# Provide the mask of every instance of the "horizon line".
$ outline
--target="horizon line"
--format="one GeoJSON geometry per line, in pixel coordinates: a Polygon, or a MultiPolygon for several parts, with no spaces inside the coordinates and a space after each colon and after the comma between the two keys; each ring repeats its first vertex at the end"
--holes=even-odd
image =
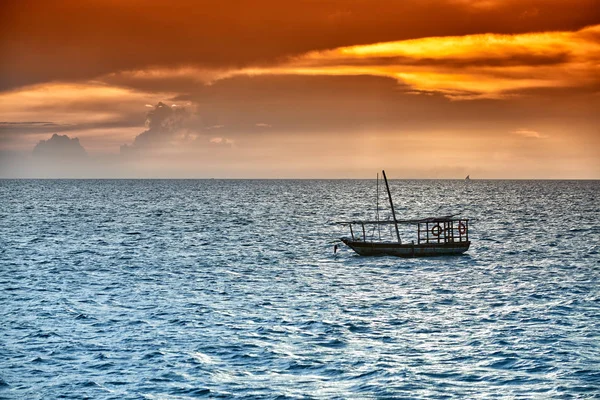
{"type": "MultiPolygon", "coordinates": [[[[157,177],[64,177],[0,177],[0,180],[93,180],[204,180],[208,181],[213,180],[245,180],[249,181],[258,180],[346,180],[374,180],[377,178],[322,178],[298,177],[294,178],[290,177],[270,178],[256,178],[222,177],[208,178],[204,177],[200,178],[157,177]]],[[[470,181],[600,181],[600,178],[470,178],[470,181]]],[[[388,178],[388,180],[404,180],[408,181],[429,180],[458,181],[466,181],[465,178],[388,178]]]]}

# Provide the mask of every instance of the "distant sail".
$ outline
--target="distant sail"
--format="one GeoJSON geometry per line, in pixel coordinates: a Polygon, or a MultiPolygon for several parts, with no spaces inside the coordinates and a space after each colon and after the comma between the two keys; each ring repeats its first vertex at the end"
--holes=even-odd
{"type": "Polygon", "coordinates": [[[465,179],[465,181],[469,181],[470,180],[470,176],[468,174],[465,179]]]}

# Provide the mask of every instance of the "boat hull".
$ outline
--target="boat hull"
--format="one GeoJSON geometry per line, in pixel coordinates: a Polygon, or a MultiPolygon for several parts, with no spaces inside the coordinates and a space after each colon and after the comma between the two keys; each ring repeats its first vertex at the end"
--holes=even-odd
{"type": "Polygon", "coordinates": [[[471,242],[467,241],[443,243],[413,244],[403,244],[392,242],[372,242],[356,241],[346,238],[341,238],[343,242],[361,256],[380,256],[415,257],[426,257],[439,256],[458,255],[462,254],[468,250],[471,242]]]}

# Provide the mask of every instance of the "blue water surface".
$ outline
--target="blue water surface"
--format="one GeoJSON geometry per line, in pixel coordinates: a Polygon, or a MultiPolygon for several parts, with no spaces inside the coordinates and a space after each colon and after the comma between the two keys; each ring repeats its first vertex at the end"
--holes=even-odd
{"type": "MultiPolygon", "coordinates": [[[[465,256],[413,259],[359,257],[345,247],[333,255],[333,240],[348,233],[333,222],[346,219],[375,219],[375,180],[1,180],[0,185],[0,399],[185,399],[189,398],[318,399],[575,398],[600,398],[600,181],[391,181],[391,186],[399,219],[459,213],[470,220],[471,248],[465,256]]],[[[390,215],[383,191],[379,200],[382,219],[390,215]]]]}

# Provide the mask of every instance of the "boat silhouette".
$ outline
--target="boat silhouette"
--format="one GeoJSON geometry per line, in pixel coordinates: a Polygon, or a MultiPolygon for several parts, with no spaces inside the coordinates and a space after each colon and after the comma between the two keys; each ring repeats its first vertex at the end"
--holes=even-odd
{"type": "Polygon", "coordinates": [[[425,257],[447,255],[460,255],[468,250],[471,243],[469,239],[469,220],[452,215],[416,219],[402,220],[396,219],[393,202],[385,171],[382,171],[391,208],[392,220],[379,221],[379,205],[377,200],[377,221],[342,221],[336,223],[349,226],[351,237],[340,237],[341,241],[361,256],[384,256],[382,255],[405,257],[425,257]],[[416,227],[416,241],[402,242],[399,227],[401,225],[416,227]],[[395,229],[396,241],[390,240],[381,240],[381,227],[393,225],[395,229]],[[368,241],[366,227],[373,227],[371,236],[368,241]],[[375,227],[379,230],[379,240],[375,238],[375,227]],[[355,234],[354,227],[360,227],[359,233],[355,234]]]}

